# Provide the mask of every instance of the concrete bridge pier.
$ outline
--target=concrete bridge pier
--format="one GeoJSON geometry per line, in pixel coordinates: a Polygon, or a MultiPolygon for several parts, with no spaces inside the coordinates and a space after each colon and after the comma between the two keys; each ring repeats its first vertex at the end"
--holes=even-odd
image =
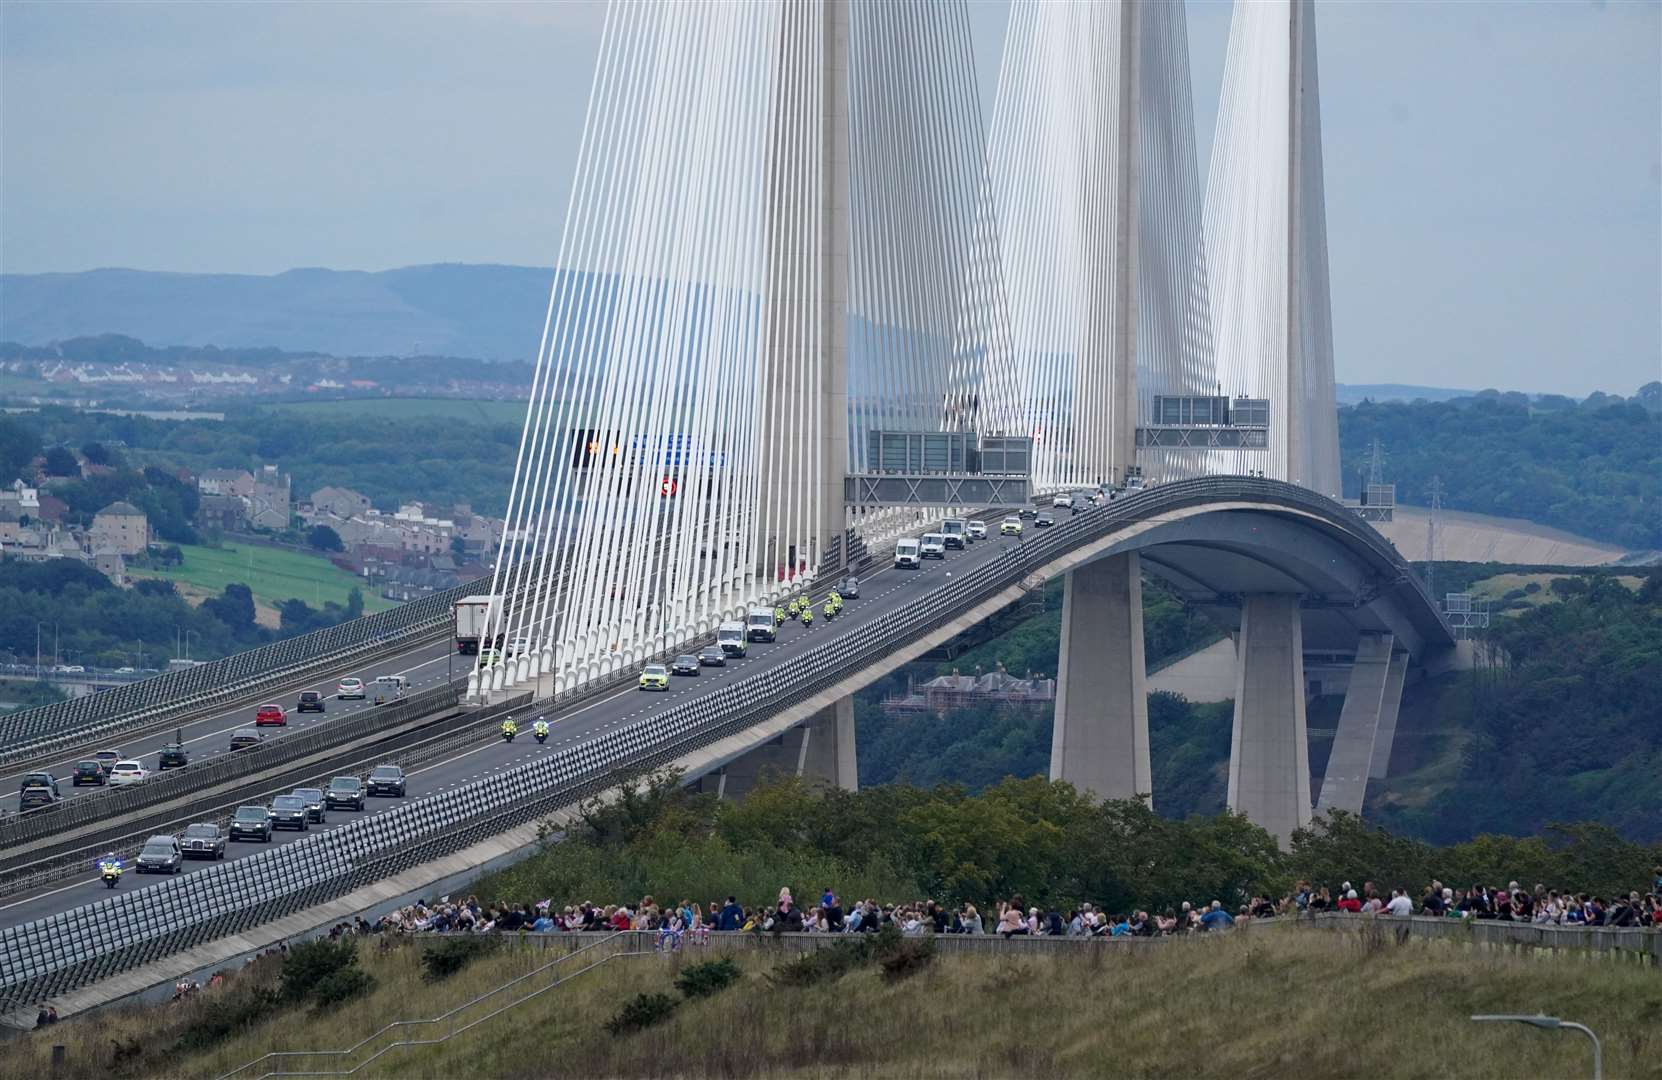
{"type": "Polygon", "coordinates": [[[798,777],[851,791],[857,790],[853,697],[846,697],[814,715],[810,720],[759,746],[699,780],[695,786],[700,792],[716,794],[720,798],[740,799],[769,774],[798,777]]]}
{"type": "MultiPolygon", "coordinates": [[[[1360,815],[1380,724],[1387,705],[1386,694],[1392,664],[1394,637],[1389,633],[1365,633],[1360,637],[1333,744],[1318,798],[1316,813],[1321,816],[1337,809],[1360,815]]],[[[1397,684],[1397,694],[1400,699],[1401,680],[1397,684]]]]}
{"type": "Polygon", "coordinates": [[[1050,773],[1051,780],[1064,780],[1097,798],[1152,798],[1139,555],[1132,552],[1096,560],[1066,573],[1050,773]]]}
{"type": "Polygon", "coordinates": [[[1227,806],[1272,833],[1285,848],[1295,829],[1309,824],[1312,818],[1308,754],[1300,597],[1291,593],[1251,593],[1243,595],[1227,806]]]}
{"type": "Polygon", "coordinates": [[[1380,717],[1370,762],[1369,779],[1385,779],[1387,775],[1407,672],[1410,657],[1408,653],[1399,651],[1392,654],[1387,671],[1380,717]]]}

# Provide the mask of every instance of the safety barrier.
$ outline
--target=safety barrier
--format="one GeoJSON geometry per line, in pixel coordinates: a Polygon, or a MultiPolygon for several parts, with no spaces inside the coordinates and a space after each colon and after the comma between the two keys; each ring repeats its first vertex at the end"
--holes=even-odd
{"type": "Polygon", "coordinates": [[[997,558],[927,592],[928,601],[888,613],[833,638],[782,668],[746,677],[620,730],[477,782],[344,825],[325,834],[6,930],[0,940],[0,1011],[37,1001],[193,946],[321,903],[519,826],[602,790],[620,773],[658,767],[802,703],[1008,589],[1016,587],[1060,557],[1133,522],[1185,507],[1242,499],[1312,511],[1399,567],[1402,560],[1383,538],[1335,501],[1279,482],[1242,478],[1215,478],[1169,484],[1101,508],[1004,551],[997,558]]]}
{"type": "Polygon", "coordinates": [[[9,872],[19,859],[40,857],[51,852],[23,851],[22,846],[50,835],[66,832],[91,822],[176,800],[195,792],[207,790],[240,776],[254,774],[406,723],[442,709],[456,707],[458,700],[455,688],[447,685],[424,690],[383,706],[376,707],[208,761],[158,773],[142,784],[119,788],[106,788],[69,800],[52,809],[0,821],[0,873],[9,872]]]}
{"type": "Polygon", "coordinates": [[[489,586],[476,582],[412,601],[395,608],[181,670],[171,672],[90,695],[17,712],[0,719],[0,765],[24,762],[104,736],[141,727],[161,727],[200,718],[244,699],[307,676],[337,670],[342,665],[437,638],[449,631],[454,603],[489,586]]]}

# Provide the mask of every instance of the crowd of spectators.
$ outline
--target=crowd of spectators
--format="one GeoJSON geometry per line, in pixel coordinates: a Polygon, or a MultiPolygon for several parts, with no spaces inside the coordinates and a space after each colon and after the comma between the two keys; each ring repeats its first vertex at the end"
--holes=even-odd
{"type": "Polygon", "coordinates": [[[984,915],[973,902],[952,908],[928,899],[896,904],[868,898],[848,902],[827,888],[815,903],[799,904],[787,887],[770,903],[745,906],[732,896],[702,904],[688,899],[663,905],[648,894],[635,903],[556,905],[551,901],[487,904],[472,896],[412,904],[371,921],[338,924],[331,936],[347,933],[648,931],[657,934],[660,948],[705,940],[713,932],[867,933],[892,924],[903,933],[1080,937],[1163,936],[1220,931],[1249,920],[1347,911],[1402,918],[1413,915],[1574,926],[1662,928],[1662,867],[1658,867],[1652,890],[1610,897],[1550,889],[1542,883],[1526,890],[1518,883],[1457,889],[1433,880],[1415,895],[1403,888],[1384,890],[1367,880],[1358,887],[1345,880],[1336,888],[1300,881],[1285,897],[1255,896],[1231,910],[1220,900],[1169,907],[1155,914],[1141,908],[1115,913],[1086,902],[1072,908],[1030,905],[1020,894],[1001,901],[984,915]]]}

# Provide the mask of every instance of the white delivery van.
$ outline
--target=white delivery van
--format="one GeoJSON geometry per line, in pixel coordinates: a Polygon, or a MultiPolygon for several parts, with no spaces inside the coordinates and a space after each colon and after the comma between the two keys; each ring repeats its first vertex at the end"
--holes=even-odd
{"type": "Polygon", "coordinates": [[[747,651],[746,628],[744,623],[736,622],[724,622],[717,629],[717,644],[728,658],[744,657],[747,651]]]}
{"type": "Polygon", "coordinates": [[[775,642],[776,638],[776,621],[772,608],[755,607],[748,610],[746,620],[747,634],[749,641],[775,642]]]}
{"type": "Polygon", "coordinates": [[[920,542],[917,538],[905,537],[898,540],[895,549],[895,568],[916,569],[920,567],[920,542]]]}
{"type": "Polygon", "coordinates": [[[967,522],[962,519],[948,519],[942,522],[942,534],[946,547],[962,550],[966,547],[968,537],[967,522]]]}
{"type": "Polygon", "coordinates": [[[939,533],[928,533],[923,535],[920,542],[920,557],[925,558],[945,559],[946,539],[944,535],[939,533]]]}

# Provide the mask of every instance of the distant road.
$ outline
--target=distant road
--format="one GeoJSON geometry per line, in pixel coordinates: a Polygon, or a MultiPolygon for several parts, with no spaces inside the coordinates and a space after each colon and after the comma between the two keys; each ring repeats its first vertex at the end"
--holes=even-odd
{"type": "MultiPolygon", "coordinates": [[[[1445,509],[1440,512],[1437,559],[1447,561],[1494,562],[1537,565],[1592,566],[1615,562],[1629,553],[1626,548],[1522,520],[1445,509]]],[[[1397,504],[1393,521],[1374,523],[1407,560],[1425,560],[1429,509],[1397,504]]]]}

